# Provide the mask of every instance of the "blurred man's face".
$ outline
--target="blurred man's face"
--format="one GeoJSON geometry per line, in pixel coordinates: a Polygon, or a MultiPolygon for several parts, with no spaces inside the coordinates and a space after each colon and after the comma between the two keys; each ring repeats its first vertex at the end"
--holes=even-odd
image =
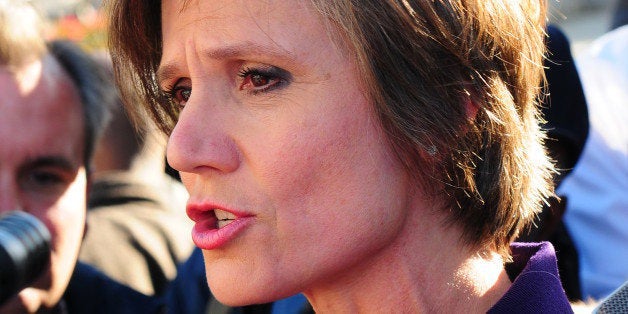
{"type": "Polygon", "coordinates": [[[84,146],[84,122],[79,94],[71,79],[54,58],[47,56],[24,67],[15,73],[0,65],[0,213],[20,209],[33,214],[46,224],[52,236],[51,266],[36,281],[32,286],[21,291],[18,295],[4,303],[0,309],[0,313],[31,312],[55,306],[65,290],[76,262],[85,224],[87,177],[83,158],[84,146]]]}

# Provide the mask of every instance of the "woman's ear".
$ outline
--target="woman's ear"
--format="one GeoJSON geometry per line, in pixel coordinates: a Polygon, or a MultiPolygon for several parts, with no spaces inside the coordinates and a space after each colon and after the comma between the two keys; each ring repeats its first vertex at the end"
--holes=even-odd
{"type": "Polygon", "coordinates": [[[477,105],[472,99],[470,95],[466,95],[464,101],[464,105],[466,116],[469,121],[473,121],[474,120],[476,116],[478,111],[478,107],[477,105]]]}

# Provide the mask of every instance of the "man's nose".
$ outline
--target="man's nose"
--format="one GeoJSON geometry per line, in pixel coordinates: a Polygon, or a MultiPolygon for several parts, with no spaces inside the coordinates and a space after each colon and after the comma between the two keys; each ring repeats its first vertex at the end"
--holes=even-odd
{"type": "Polygon", "coordinates": [[[7,183],[0,183],[0,214],[4,214],[4,213],[20,209],[24,209],[21,201],[20,200],[19,193],[18,189],[14,187],[14,185],[7,183]]]}

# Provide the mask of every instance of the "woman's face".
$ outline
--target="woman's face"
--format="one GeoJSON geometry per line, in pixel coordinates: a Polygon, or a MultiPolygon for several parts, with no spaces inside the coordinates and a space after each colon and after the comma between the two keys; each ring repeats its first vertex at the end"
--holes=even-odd
{"type": "Polygon", "coordinates": [[[312,291],[345,278],[362,275],[358,269],[389,246],[397,237],[406,213],[410,184],[406,173],[391,151],[365,92],[350,53],[343,51],[332,41],[317,14],[303,1],[286,0],[274,1],[193,1],[184,6],[181,1],[162,1],[163,54],[158,75],[159,83],[183,108],[169,141],[167,154],[170,165],[181,172],[182,180],[191,195],[187,208],[188,214],[196,223],[192,233],[193,240],[204,252],[208,283],[218,300],[231,305],[268,301],[303,291],[312,291]]]}

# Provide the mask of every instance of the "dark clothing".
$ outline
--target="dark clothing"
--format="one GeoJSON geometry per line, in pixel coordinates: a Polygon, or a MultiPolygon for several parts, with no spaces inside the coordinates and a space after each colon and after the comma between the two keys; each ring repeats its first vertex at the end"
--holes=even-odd
{"type": "Polygon", "coordinates": [[[165,308],[164,303],[161,298],[147,296],[142,294],[107,277],[98,270],[86,264],[79,262],[74,272],[64,296],[65,303],[68,314],[107,314],[111,313],[122,314],[155,313],[170,313],[165,308]]]}
{"type": "Polygon", "coordinates": [[[612,13],[611,30],[621,27],[628,24],[628,0],[618,0],[616,3],[612,13]]]}
{"type": "Polygon", "coordinates": [[[205,267],[201,249],[196,248],[188,260],[183,264],[179,268],[178,274],[176,278],[170,285],[165,300],[169,308],[169,313],[204,313],[206,308],[212,304],[209,303],[213,300],[217,303],[211,296],[205,274],[205,267]]]}
{"type": "Polygon", "coordinates": [[[194,246],[190,234],[192,223],[185,213],[185,205],[188,195],[181,183],[164,174],[153,182],[148,183],[124,172],[112,172],[96,180],[90,190],[87,216],[88,228],[80,251],[79,260],[95,267],[114,279],[143,293],[149,295],[162,293],[169,282],[175,278],[177,265],[189,257],[194,246]]]}
{"type": "MultiPolygon", "coordinates": [[[[571,172],[581,156],[589,131],[589,115],[582,85],[570,48],[570,42],[563,32],[555,25],[548,25],[547,30],[548,36],[547,41],[548,57],[544,63],[549,95],[543,99],[542,113],[546,122],[543,126],[547,131],[548,137],[545,144],[549,154],[556,162],[556,167],[560,174],[554,177],[555,188],[559,187],[563,178],[571,172]]],[[[556,253],[558,257],[558,266],[564,288],[570,300],[576,301],[582,299],[581,289],[579,277],[579,257],[571,235],[563,220],[568,200],[561,194],[560,199],[551,198],[536,219],[533,225],[519,236],[517,241],[526,242],[533,242],[550,241],[556,249],[556,253]]]]}
{"type": "Polygon", "coordinates": [[[211,296],[205,276],[204,263],[201,250],[197,248],[185,263],[180,265],[180,271],[175,280],[171,282],[162,296],[148,296],[138,292],[129,287],[110,279],[99,270],[89,265],[79,262],[74,272],[64,296],[65,304],[69,314],[107,314],[111,313],[122,314],[200,314],[208,313],[221,314],[271,313],[272,304],[266,304],[241,307],[229,307],[221,304],[211,296]]]}
{"type": "Polygon", "coordinates": [[[561,285],[553,246],[548,242],[542,243],[513,243],[511,247],[514,261],[506,266],[507,271],[511,277],[515,277],[509,290],[487,313],[574,313],[561,285]]]}
{"type": "MultiPolygon", "coordinates": [[[[558,156],[553,154],[563,171],[570,171],[575,165],[581,154],[588,135],[589,127],[588,110],[581,81],[570,48],[570,42],[562,30],[554,25],[548,25],[547,30],[548,36],[547,41],[548,57],[544,63],[549,95],[544,101],[542,108],[542,113],[546,123],[542,126],[547,130],[550,140],[546,145],[554,145],[559,146],[558,156]]],[[[554,153],[550,146],[550,154],[554,153]]]]}

